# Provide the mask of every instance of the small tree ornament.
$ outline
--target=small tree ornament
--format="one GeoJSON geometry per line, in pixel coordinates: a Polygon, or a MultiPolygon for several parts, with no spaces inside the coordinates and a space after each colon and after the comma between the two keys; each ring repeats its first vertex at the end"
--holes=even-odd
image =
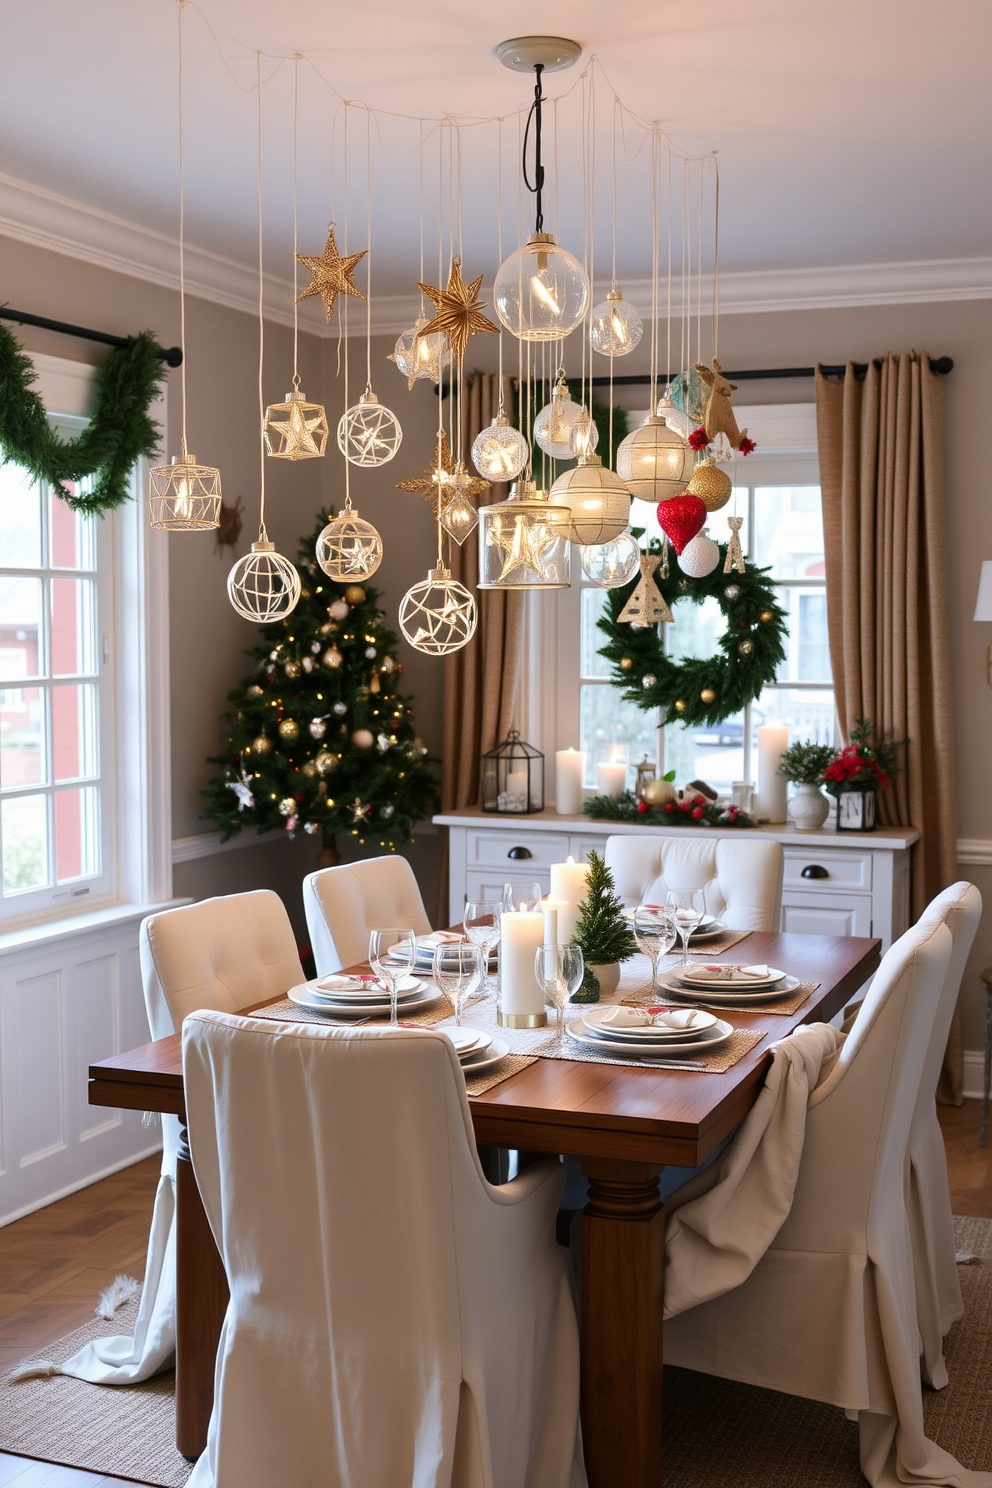
{"type": "Polygon", "coordinates": [[[601,856],[594,850],[588,854],[589,869],[586,895],[579,914],[574,939],[582,951],[585,964],[585,973],[582,984],[570,1000],[574,1003],[590,1003],[600,1000],[600,984],[595,969],[609,967],[633,957],[637,950],[635,938],[623,914],[623,902],[617,894],[612,873],[601,856]]]}
{"type": "Polygon", "coordinates": [[[618,621],[646,626],[658,623],[670,623],[672,619],[671,611],[654,580],[654,573],[661,561],[660,554],[642,554],[640,560],[640,578],[638,583],[618,617],[618,621]]]}
{"type": "Polygon", "coordinates": [[[726,436],[732,448],[743,454],[749,453],[754,447],[754,443],[746,438],[747,430],[739,430],[730,401],[731,396],[738,386],[731,383],[722,375],[719,361],[714,358],[711,369],[700,363],[695,363],[695,369],[710,390],[704,418],[705,432],[711,442],[721,434],[726,436]]]}
{"type": "Polygon", "coordinates": [[[683,572],[695,578],[705,577],[717,567],[720,561],[720,551],[718,545],[708,536],[706,528],[688,543],[678,558],[679,566],[683,572]]]}

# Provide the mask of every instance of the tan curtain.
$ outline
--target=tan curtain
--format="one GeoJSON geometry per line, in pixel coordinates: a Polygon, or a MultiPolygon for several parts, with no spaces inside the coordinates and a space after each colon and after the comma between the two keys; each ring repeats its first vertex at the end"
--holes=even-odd
{"type": "MultiPolygon", "coordinates": [[[[444,812],[480,804],[480,755],[494,746],[511,728],[522,665],[524,594],[518,591],[490,591],[478,593],[479,625],[471,642],[445,659],[445,679],[441,800],[444,812]]],[[[499,408],[499,377],[493,374],[475,374],[466,380],[461,419],[462,448],[466,465],[470,465],[471,445],[477,434],[497,416],[499,408]]],[[[478,537],[474,532],[461,547],[451,542],[449,563],[454,576],[476,593],[478,577],[478,537]]],[[[439,830],[434,925],[448,924],[448,832],[443,828],[439,830]]],[[[485,491],[477,504],[484,505],[507,498],[508,486],[495,485],[485,491]]],[[[513,394],[511,378],[503,378],[504,409],[512,416],[513,394]]]]}
{"type": "MultiPolygon", "coordinates": [[[[902,769],[878,803],[883,824],[915,827],[922,833],[912,855],[912,912],[917,917],[932,897],[956,878],[956,825],[952,710],[945,570],[942,378],[930,370],[928,355],[912,353],[872,361],[860,383],[849,363],[842,385],[816,376],[817,423],[826,559],[829,642],[839,720],[846,738],[857,717],[868,717],[890,737],[910,741],[901,752],[902,769]]],[[[938,1095],[946,1103],[961,1104],[963,1071],[960,1019],[955,1015],[938,1095]]]]}

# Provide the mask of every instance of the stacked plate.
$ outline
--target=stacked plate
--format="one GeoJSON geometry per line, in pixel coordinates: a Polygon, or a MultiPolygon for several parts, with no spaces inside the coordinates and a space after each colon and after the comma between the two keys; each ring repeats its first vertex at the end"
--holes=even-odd
{"type": "MultiPolygon", "coordinates": [[[[463,942],[467,937],[455,932],[433,932],[429,935],[418,936],[416,944],[416,969],[427,976],[432,972],[434,952],[438,945],[455,944],[463,942]]],[[[490,954],[490,968],[494,969],[498,960],[498,953],[495,947],[490,954]]]]}
{"type": "MultiPolygon", "coordinates": [[[[390,1012],[391,1005],[388,993],[379,981],[372,977],[332,975],[292,988],[287,995],[298,1006],[336,1019],[363,1018],[390,1012]]],[[[400,1015],[423,1008],[439,999],[438,989],[408,974],[398,983],[398,1006],[400,1015]]]]}
{"type": "Polygon", "coordinates": [[[682,998],[694,998],[709,1004],[765,1002],[793,994],[801,984],[799,980],[780,970],[764,965],[741,966],[696,964],[688,967],[677,967],[663,974],[659,980],[660,987],[682,998]]]}
{"type": "Polygon", "coordinates": [[[722,1045],[733,1034],[733,1026],[711,1013],[694,1009],[649,1010],[645,1008],[606,1007],[592,1009],[567,1028],[568,1035],[574,1042],[614,1056],[643,1058],[658,1057],[667,1062],[681,1058],[693,1060],[703,1051],[710,1051],[722,1045]]]}
{"type": "Polygon", "coordinates": [[[442,1030],[454,1045],[462,1068],[468,1074],[477,1074],[494,1066],[510,1052],[509,1042],[486,1031],[469,1028],[448,1027],[442,1030]]]}
{"type": "MultiPolygon", "coordinates": [[[[689,940],[690,945],[705,944],[718,938],[728,930],[727,926],[712,915],[705,915],[696,928],[691,934],[689,940]]],[[[635,912],[635,907],[628,907],[623,912],[626,918],[632,922],[635,912]]],[[[676,948],[681,944],[680,940],[676,940],[676,948]]]]}

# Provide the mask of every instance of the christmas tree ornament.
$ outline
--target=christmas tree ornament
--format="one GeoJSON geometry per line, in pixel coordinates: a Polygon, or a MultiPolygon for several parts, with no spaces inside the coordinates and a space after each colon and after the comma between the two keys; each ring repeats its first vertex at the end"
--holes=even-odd
{"type": "Polygon", "coordinates": [[[640,557],[640,548],[629,532],[624,532],[611,541],[601,545],[586,545],[581,548],[581,564],[584,575],[591,582],[606,589],[619,587],[627,583],[638,572],[640,557]]]}
{"type": "Polygon", "coordinates": [[[328,669],[336,670],[342,665],[343,659],[342,653],[338,649],[335,644],[325,652],[322,658],[323,663],[328,669]]]}
{"type": "Polygon", "coordinates": [[[402,441],[402,431],[397,417],[380,402],[372,389],[367,389],[360,397],[358,404],[354,405],[343,414],[338,424],[337,439],[339,449],[351,463],[363,468],[371,468],[383,465],[394,457],[402,441]]]}
{"type": "Polygon", "coordinates": [[[390,746],[390,738],[383,733],[379,733],[376,740],[377,747],[380,753],[385,753],[390,746]]]}
{"type": "Polygon", "coordinates": [[[354,731],[351,736],[351,740],[355,747],[363,749],[367,749],[372,747],[374,743],[374,737],[371,731],[365,728],[359,728],[354,731]]]}
{"type": "Polygon", "coordinates": [[[679,568],[686,574],[694,578],[702,578],[714,571],[718,566],[720,559],[720,548],[708,535],[706,528],[688,542],[678,557],[679,568]]]}
{"type": "Polygon", "coordinates": [[[311,283],[297,298],[298,303],[309,297],[319,295],[323,301],[328,323],[338,294],[350,295],[362,299],[366,298],[352,281],[351,276],[360,260],[365,256],[367,250],[343,257],[338,253],[333,222],[328,227],[328,236],[324,251],[320,257],[295,255],[296,260],[304,265],[311,273],[311,283]]]}
{"type": "MultiPolygon", "coordinates": [[[[734,570],[743,574],[746,568],[740,537],[740,532],[743,522],[743,518],[734,516],[727,519],[731,534],[724,564],[723,573],[729,573],[734,570]]],[[[729,597],[730,592],[728,587],[727,593],[729,597]]]]}
{"type": "Polygon", "coordinates": [[[641,682],[642,688],[647,689],[653,688],[657,682],[657,676],[653,673],[647,673],[642,677],[641,682]]]}
{"type": "Polygon", "coordinates": [[[428,325],[427,317],[420,316],[411,329],[402,333],[397,340],[393,351],[387,357],[408,380],[408,389],[412,390],[417,380],[429,379],[436,384],[440,382],[442,374],[451,365],[452,357],[451,347],[447,337],[441,332],[421,334],[428,325]]]}
{"type": "Polygon", "coordinates": [[[724,507],[730,499],[733,488],[730,476],[711,459],[706,459],[696,464],[686,489],[687,494],[698,496],[703,502],[709,512],[714,512],[724,507]]]}
{"type": "Polygon", "coordinates": [[[439,429],[436,437],[434,455],[431,465],[425,468],[422,477],[409,478],[396,484],[396,489],[419,495],[431,505],[434,516],[438,515],[447,497],[450,484],[455,472],[455,466],[445,433],[439,429]]]}
{"type": "Polygon", "coordinates": [[[399,623],[403,635],[414,648],[428,655],[443,656],[463,647],[474,635],[477,622],[477,610],[474,598],[462,584],[452,578],[450,571],[439,561],[435,569],[429,570],[427,579],[412,586],[403,597],[399,609],[399,623]]]}
{"type": "Polygon", "coordinates": [[[311,778],[316,776],[317,772],[315,763],[311,761],[306,761],[302,766],[302,772],[306,777],[311,778]]]}
{"type": "Polygon", "coordinates": [[[262,687],[261,687],[256,684],[248,687],[247,694],[250,697],[259,697],[264,695],[264,691],[262,687]]]}
{"type": "Polygon", "coordinates": [[[336,716],[342,717],[347,714],[348,709],[347,704],[342,701],[338,701],[333,706],[332,710],[336,716]]]}
{"type": "Polygon", "coordinates": [[[323,457],[329,433],[325,410],[322,405],[308,402],[299,388],[297,379],[291,392],[287,394],[285,403],[268,406],[265,413],[263,432],[267,452],[270,456],[293,461],[323,457]]]}
{"type": "Polygon", "coordinates": [[[557,341],[570,334],[583,320],[589,301],[589,281],[583,266],[576,257],[557,243],[554,235],[540,230],[532,234],[524,246],[504,260],[497,272],[494,285],[494,305],[501,323],[522,342],[557,341]]]}
{"type": "Polygon", "coordinates": [[[238,560],[228,575],[227,590],[230,601],[239,615],[258,624],[272,623],[287,617],[295,608],[301,594],[301,580],[294,565],[275,551],[275,547],[268,539],[263,525],[258,541],[252,544],[251,552],[238,560]]]}
{"type": "Polygon", "coordinates": [[[323,750],[316,755],[315,763],[318,773],[322,776],[331,772],[337,763],[337,756],[327,750],[323,750]]]}
{"type": "Polygon", "coordinates": [[[738,427],[730,399],[737,386],[722,376],[719,360],[714,358],[711,369],[700,363],[695,363],[695,370],[709,390],[704,419],[705,430],[710,440],[714,440],[721,434],[725,435],[732,449],[748,454],[755,444],[746,438],[746,429],[742,431],[738,427]]]}
{"type": "Polygon", "coordinates": [[[565,472],[556,479],[549,492],[549,502],[567,506],[571,513],[569,538],[579,545],[599,545],[610,542],[626,531],[630,516],[630,493],[621,478],[604,465],[597,454],[589,454],[580,459],[576,467],[565,472]]]}
{"type": "Polygon", "coordinates": [[[170,531],[196,531],[219,528],[222,501],[220,472],[217,468],[199,465],[194,455],[187,453],[184,443],[181,457],[174,457],[170,465],[153,467],[149,471],[148,511],[150,525],[156,529],[170,531]]]}
{"type": "Polygon", "coordinates": [[[279,811],[283,816],[290,817],[295,813],[296,807],[295,797],[289,796],[280,800],[278,806],[279,811]]]}
{"type": "Polygon", "coordinates": [[[643,323],[636,309],[624,301],[621,292],[614,286],[606,300],[593,308],[590,319],[590,340],[593,350],[611,358],[625,355],[636,348],[643,335],[643,323]]]}
{"type": "Polygon", "coordinates": [[[697,368],[690,368],[678,374],[668,386],[668,396],[675,407],[686,418],[689,431],[704,421],[708,397],[708,390],[697,368]]]}
{"type": "Polygon", "coordinates": [[[369,692],[373,695],[379,695],[381,691],[381,686],[378,673],[373,671],[370,677],[369,686],[369,692]]]}
{"type": "Polygon", "coordinates": [[[570,398],[563,370],[559,372],[550,402],[541,409],[534,421],[533,434],[535,441],[545,454],[554,459],[568,459],[574,457],[571,442],[572,434],[581,421],[583,447],[589,443],[588,453],[593,453],[598,442],[598,432],[586,409],[570,398]]]}
{"type": "Polygon", "coordinates": [[[288,718],[283,720],[279,723],[278,730],[281,737],[289,741],[295,740],[299,734],[299,726],[293,719],[288,718]]]}
{"type": "Polygon", "coordinates": [[[239,813],[243,810],[253,808],[255,803],[250,778],[242,768],[239,779],[228,779],[227,785],[236,795],[239,813]]]}
{"type": "Polygon", "coordinates": [[[354,803],[350,808],[355,822],[360,823],[367,817],[371,817],[372,809],[371,804],[362,804],[360,797],[356,797],[354,803]]]}
{"type": "Polygon", "coordinates": [[[491,424],[477,435],[472,446],[472,460],[480,475],[489,483],[504,483],[516,479],[526,466],[529,456],[529,446],[523,435],[511,425],[509,419],[501,412],[491,424]]]}
{"type": "Polygon", "coordinates": [[[631,671],[633,664],[633,660],[629,657],[623,657],[619,664],[622,670],[627,671],[631,671]]]}
{"type": "Polygon", "coordinates": [[[349,613],[349,606],[345,599],[337,599],[327,607],[327,611],[330,618],[336,621],[342,621],[349,613]]]}
{"type": "Polygon", "coordinates": [[[489,489],[488,483],[471,476],[459,464],[447,489],[448,493],[440,509],[439,518],[440,524],[454,541],[461,546],[478,525],[479,511],[473,496],[477,488],[489,489]]]}
{"type": "Polygon", "coordinates": [[[653,503],[668,499],[681,493],[686,487],[690,463],[690,454],[684,439],[658,415],[652,415],[643,426],[628,434],[618,447],[616,461],[617,473],[633,497],[653,503]]]}
{"type": "Polygon", "coordinates": [[[573,515],[569,507],[550,502],[546,493],[538,490],[533,481],[517,481],[506,501],[485,506],[480,513],[479,589],[554,589],[568,587],[570,580],[569,534],[573,515]]]}
{"type": "Polygon", "coordinates": [[[660,562],[659,554],[644,554],[640,555],[640,579],[617,617],[619,623],[635,623],[642,626],[648,626],[658,623],[671,623],[672,617],[671,612],[654,579],[654,574],[660,562]]]}
{"type": "Polygon", "coordinates": [[[479,332],[499,333],[499,327],[481,313],[486,303],[478,301],[478,293],[483,274],[467,284],[462,280],[460,255],[452,259],[447,288],[443,290],[421,283],[417,286],[435,306],[436,315],[417,332],[419,338],[439,333],[448,338],[455,366],[462,367],[469,336],[479,332]]]}
{"type": "Polygon", "coordinates": [[[377,654],[377,648],[373,645],[368,645],[365,650],[365,657],[368,659],[374,659],[377,654]]]}
{"type": "Polygon", "coordinates": [[[687,543],[699,532],[705,523],[707,514],[705,506],[698,497],[683,494],[661,501],[657,509],[657,517],[660,527],[679,555],[687,543]]]}
{"type": "Polygon", "coordinates": [[[311,737],[317,740],[323,738],[326,731],[326,722],[321,718],[314,718],[307,727],[311,737]]]}
{"type": "Polygon", "coordinates": [[[310,673],[313,669],[313,662],[310,656],[304,656],[301,661],[301,668],[304,673],[310,673]]]}
{"type": "Polygon", "coordinates": [[[250,747],[255,754],[262,756],[270,753],[273,747],[272,742],[264,735],[260,735],[252,740],[250,747]]]}
{"type": "Polygon", "coordinates": [[[352,578],[370,578],[381,565],[383,553],[381,536],[373,526],[359,517],[348,497],[340,514],[331,518],[318,537],[316,545],[316,557],[321,570],[332,579],[339,582],[352,578]]]}
{"type": "Polygon", "coordinates": [[[301,668],[299,663],[294,660],[285,662],[284,670],[287,677],[294,679],[300,675],[301,668]]]}
{"type": "Polygon", "coordinates": [[[352,584],[346,587],[345,592],[345,599],[348,605],[352,607],[362,604],[366,598],[366,591],[360,585],[352,584]]]}
{"type": "Polygon", "coordinates": [[[710,687],[706,687],[701,690],[700,694],[700,698],[703,703],[707,705],[711,705],[716,701],[717,695],[716,691],[710,687]]]}

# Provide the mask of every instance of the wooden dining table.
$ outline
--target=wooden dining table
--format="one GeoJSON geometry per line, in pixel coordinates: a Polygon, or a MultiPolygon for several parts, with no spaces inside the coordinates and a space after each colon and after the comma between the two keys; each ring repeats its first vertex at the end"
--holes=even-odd
{"type": "MultiPolygon", "coordinates": [[[[583,1436],[589,1488],[658,1488],[661,1473],[662,1315],[664,1272],[664,1211],[658,1180],[664,1167],[697,1168],[747,1115],[762,1085],[772,1043],[804,1023],[829,1020],[856,994],[880,963],[879,939],[753,932],[746,939],[746,960],[773,965],[819,987],[788,1017],[763,1009],[728,1014],[734,1023],[767,1035],[725,1073],[662,1070],[543,1058],[468,1102],[478,1143],[519,1150],[524,1164],[535,1155],[564,1155],[579,1159],[590,1188],[583,1216],[581,1386],[583,1436]]],[[[176,1440],[180,1453],[193,1460],[203,1451],[212,1403],[216,1350],[228,1297],[226,1277],[199,1197],[183,1124],[177,1172],[176,1440]]],[[[94,1105],[172,1113],[185,1122],[181,1035],[174,1035],[95,1064],[89,1069],[89,1102],[94,1105]]]]}

